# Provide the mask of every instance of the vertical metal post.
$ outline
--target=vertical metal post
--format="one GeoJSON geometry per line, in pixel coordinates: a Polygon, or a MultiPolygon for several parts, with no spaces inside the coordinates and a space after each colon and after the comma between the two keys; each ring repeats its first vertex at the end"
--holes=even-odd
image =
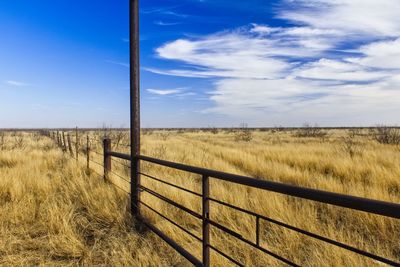
{"type": "Polygon", "coordinates": [[[140,72],[139,65],[140,67],[139,36],[139,0],[130,0],[129,10],[130,30],[130,126],[131,130],[130,132],[131,154],[131,211],[134,217],[139,218],[140,214],[139,204],[140,194],[140,162],[138,158],[140,154],[140,72]]]}
{"type": "Polygon", "coordinates": [[[78,163],[79,148],[79,140],[78,131],[78,127],[76,127],[75,135],[76,139],[75,148],[76,156],[76,160],[78,163]]]}
{"type": "Polygon", "coordinates": [[[60,146],[60,138],[58,130],[57,133],[57,145],[60,146]]]}
{"type": "Polygon", "coordinates": [[[258,216],[256,216],[256,245],[259,246],[260,244],[260,217],[258,216]]]}
{"type": "Polygon", "coordinates": [[[104,164],[104,180],[107,181],[109,176],[109,172],[111,171],[111,156],[109,156],[108,152],[111,151],[111,140],[109,139],[104,139],[103,142],[103,146],[104,164]]]}
{"type": "Polygon", "coordinates": [[[87,135],[86,149],[87,155],[86,153],[87,165],[87,170],[89,174],[90,172],[90,167],[89,163],[90,159],[90,149],[89,136],[87,135]]]}
{"type": "Polygon", "coordinates": [[[210,235],[209,214],[209,196],[210,192],[209,187],[209,177],[203,174],[202,179],[202,251],[203,253],[202,258],[203,264],[205,267],[209,267],[210,265],[210,235]]]}

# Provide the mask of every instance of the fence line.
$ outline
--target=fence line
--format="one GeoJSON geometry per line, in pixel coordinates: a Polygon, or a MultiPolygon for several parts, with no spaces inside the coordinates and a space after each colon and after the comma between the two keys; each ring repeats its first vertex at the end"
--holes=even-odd
{"type": "MultiPolygon", "coordinates": [[[[202,194],[166,181],[154,176],[138,171],[137,175],[143,176],[152,180],[191,194],[202,199],[202,210],[201,214],[194,211],[141,184],[138,185],[139,189],[132,194],[126,191],[108,179],[110,174],[115,175],[126,182],[131,182],[112,170],[112,161],[128,168],[127,164],[111,159],[115,158],[130,161],[132,155],[111,151],[111,139],[103,139],[103,154],[91,151],[103,157],[103,165],[90,159],[89,155],[90,147],[89,135],[87,138],[87,167],[89,170],[89,161],[95,163],[104,168],[104,179],[131,196],[140,191],[153,196],[193,216],[202,221],[202,237],[198,237],[175,221],[155,209],[150,204],[143,202],[137,195],[138,203],[136,209],[140,211],[140,205],[150,210],[202,243],[202,260],[198,259],[160,230],[150,223],[139,213],[138,219],[189,261],[196,266],[210,266],[210,250],[214,251],[234,264],[244,266],[240,262],[211,244],[210,237],[210,226],[214,227],[258,250],[290,266],[299,266],[299,265],[265,248],[260,245],[260,220],[265,221],[346,250],[392,266],[400,266],[400,263],[369,252],[296,227],[254,212],[233,205],[217,199],[210,197],[210,179],[214,179],[277,193],[285,195],[365,212],[397,219],[400,219],[400,204],[357,197],[291,185],[221,172],[153,158],[141,155],[137,156],[135,160],[142,161],[152,164],[200,175],[202,183],[202,194]],[[210,218],[210,203],[215,203],[254,217],[255,221],[255,240],[249,240],[233,230],[215,221],[210,218]]],[[[65,134],[56,132],[49,134],[66,153],[65,134]]],[[[68,140],[70,150],[72,148],[70,140],[68,140]]],[[[75,145],[77,152],[80,145],[75,145]]],[[[78,144],[78,133],[76,139],[78,144]]]]}

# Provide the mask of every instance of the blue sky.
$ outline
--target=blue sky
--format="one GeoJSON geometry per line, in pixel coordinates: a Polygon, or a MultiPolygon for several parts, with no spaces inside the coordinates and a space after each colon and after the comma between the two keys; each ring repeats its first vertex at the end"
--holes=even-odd
{"type": "MultiPolygon", "coordinates": [[[[271,1],[259,0],[237,1],[213,0],[141,0],[141,83],[142,127],[179,127],[236,126],[243,121],[252,126],[299,126],[306,122],[317,123],[324,126],[336,126],[388,124],[400,124],[400,2],[396,0],[279,0],[271,1]]],[[[100,127],[105,124],[117,127],[129,125],[129,80],[128,1],[28,0],[0,0],[0,127],[100,127]]]]}

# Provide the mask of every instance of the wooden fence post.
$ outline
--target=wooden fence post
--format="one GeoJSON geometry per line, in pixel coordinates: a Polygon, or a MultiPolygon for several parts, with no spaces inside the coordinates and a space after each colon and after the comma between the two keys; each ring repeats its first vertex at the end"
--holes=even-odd
{"type": "Polygon", "coordinates": [[[71,155],[71,157],[75,156],[73,154],[72,144],[69,132],[67,135],[68,144],[69,150],[69,151],[71,155]]]}
{"type": "Polygon", "coordinates": [[[105,181],[107,181],[109,176],[109,172],[111,171],[111,156],[108,155],[108,152],[111,151],[111,140],[107,138],[103,140],[103,146],[104,164],[104,177],[105,181]]]}
{"type": "Polygon", "coordinates": [[[76,137],[75,149],[76,151],[76,160],[78,163],[79,148],[79,140],[78,131],[78,127],[76,127],[76,133],[75,131],[76,137]]]}
{"type": "Polygon", "coordinates": [[[90,163],[89,165],[90,159],[90,149],[89,136],[87,135],[86,149],[87,155],[86,153],[87,161],[87,170],[90,175],[90,163]]]}
{"type": "Polygon", "coordinates": [[[57,131],[57,144],[59,148],[60,146],[60,138],[59,131],[57,131]]]}
{"type": "Polygon", "coordinates": [[[66,151],[66,144],[65,133],[66,132],[62,131],[62,146],[63,144],[62,148],[65,153],[66,151]]]}

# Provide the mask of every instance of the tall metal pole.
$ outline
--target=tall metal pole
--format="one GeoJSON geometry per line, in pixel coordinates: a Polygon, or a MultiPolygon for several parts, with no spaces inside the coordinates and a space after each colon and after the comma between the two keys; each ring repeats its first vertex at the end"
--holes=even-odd
{"type": "Polygon", "coordinates": [[[131,211],[134,217],[139,218],[140,214],[139,204],[140,182],[140,163],[138,157],[140,154],[140,82],[139,37],[139,0],[130,0],[130,44],[130,124],[131,132],[130,130],[131,153],[131,211]]]}

